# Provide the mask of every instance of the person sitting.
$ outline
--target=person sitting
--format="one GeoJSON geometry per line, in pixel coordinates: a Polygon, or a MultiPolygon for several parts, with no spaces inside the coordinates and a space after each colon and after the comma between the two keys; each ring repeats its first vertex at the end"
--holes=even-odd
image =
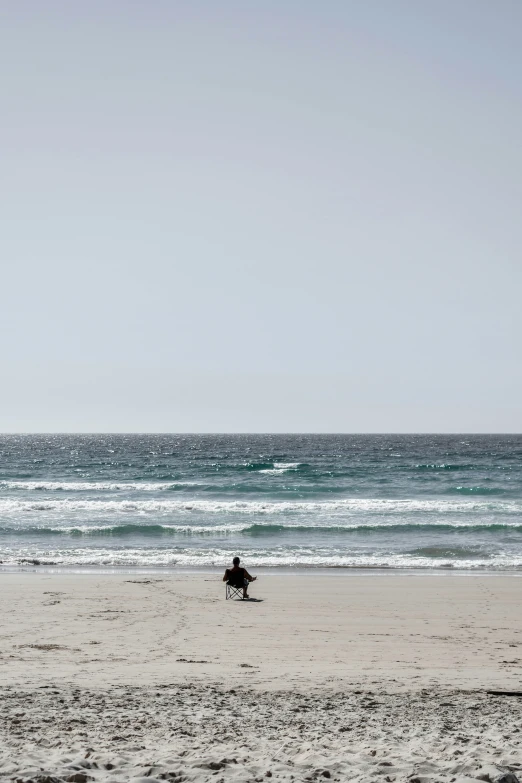
{"type": "Polygon", "coordinates": [[[231,569],[227,568],[223,577],[223,581],[234,587],[243,589],[243,599],[248,599],[248,587],[249,583],[255,581],[257,577],[252,577],[245,568],[240,567],[240,558],[236,556],[233,559],[233,566],[231,569]]]}

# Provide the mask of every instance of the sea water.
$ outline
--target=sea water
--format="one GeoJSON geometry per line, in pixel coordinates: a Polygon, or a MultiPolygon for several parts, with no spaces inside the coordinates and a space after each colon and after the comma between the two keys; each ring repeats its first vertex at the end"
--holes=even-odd
{"type": "Polygon", "coordinates": [[[6,435],[0,437],[0,559],[4,567],[31,561],[62,566],[115,566],[138,567],[224,566],[238,553],[249,568],[259,566],[522,570],[522,436],[399,435],[132,435],[6,435]]]}

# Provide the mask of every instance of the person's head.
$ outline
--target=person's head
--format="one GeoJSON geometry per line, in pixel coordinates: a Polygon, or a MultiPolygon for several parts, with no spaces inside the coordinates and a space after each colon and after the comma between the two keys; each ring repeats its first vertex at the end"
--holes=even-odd
{"type": "Polygon", "coordinates": [[[240,560],[240,558],[236,556],[236,557],[233,558],[233,565],[235,566],[239,566],[240,560]]]}

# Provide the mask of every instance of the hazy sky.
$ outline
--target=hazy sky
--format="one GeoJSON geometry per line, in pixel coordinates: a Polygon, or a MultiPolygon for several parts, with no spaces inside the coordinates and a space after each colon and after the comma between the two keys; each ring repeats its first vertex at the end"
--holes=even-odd
{"type": "Polygon", "coordinates": [[[522,3],[518,0],[117,0],[0,0],[0,184],[1,340],[0,431],[157,431],[522,432],[522,398],[522,3]]]}

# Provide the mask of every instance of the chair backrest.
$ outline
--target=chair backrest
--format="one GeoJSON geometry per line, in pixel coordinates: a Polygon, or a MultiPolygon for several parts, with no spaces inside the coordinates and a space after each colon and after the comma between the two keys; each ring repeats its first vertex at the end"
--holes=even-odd
{"type": "Polygon", "coordinates": [[[228,583],[229,585],[238,588],[243,587],[244,581],[244,568],[239,568],[235,571],[228,570],[228,576],[229,574],[228,583]]]}

